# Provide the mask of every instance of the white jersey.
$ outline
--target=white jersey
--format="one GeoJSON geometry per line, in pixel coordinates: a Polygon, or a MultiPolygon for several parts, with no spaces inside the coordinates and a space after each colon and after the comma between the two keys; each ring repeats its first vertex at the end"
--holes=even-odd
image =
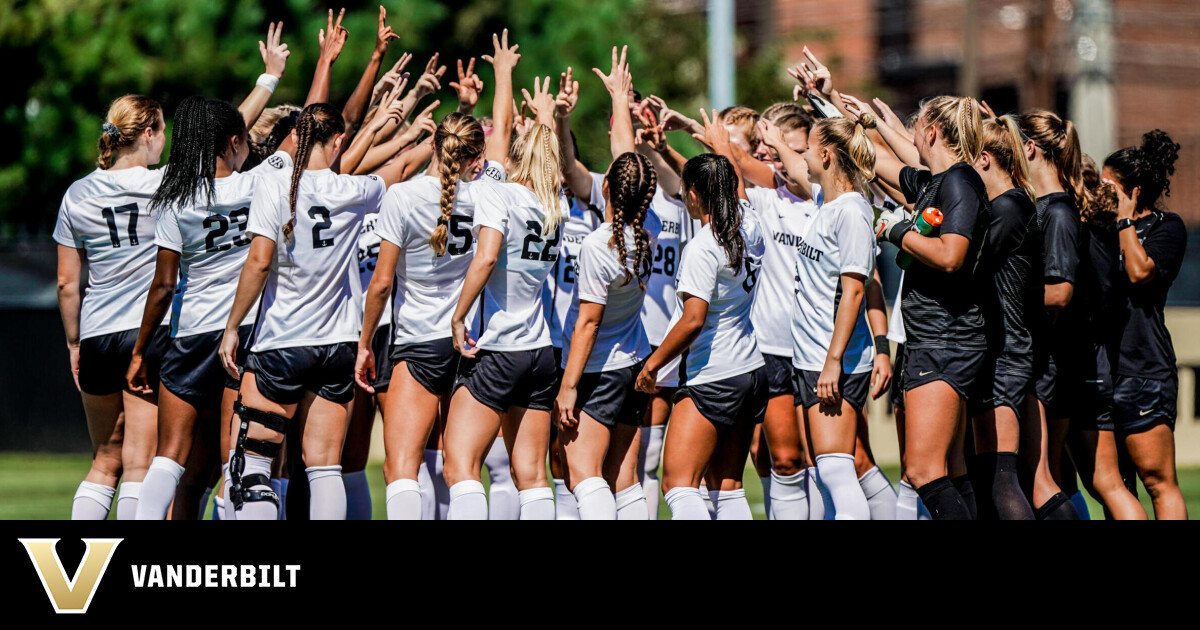
{"type": "Polygon", "coordinates": [[[84,339],[139,328],[156,265],[155,217],[149,214],[149,201],[161,183],[162,171],[134,167],[114,170],[95,170],[69,187],[61,203],[53,236],[58,244],[68,247],[84,249],[88,267],[88,278],[80,313],[80,338],[84,339]]]}
{"type": "Polygon", "coordinates": [[[688,236],[695,232],[690,229],[692,222],[682,202],[667,196],[659,186],[652,200],[648,215],[654,214],[661,224],[662,229],[654,249],[651,274],[647,284],[647,295],[642,307],[641,318],[652,346],[661,345],[669,329],[676,304],[676,278],[681,260],[683,248],[688,236]]]}
{"type": "Polygon", "coordinates": [[[475,238],[472,230],[475,213],[475,200],[480,187],[495,185],[486,181],[460,182],[456,192],[454,209],[446,223],[448,229],[446,254],[438,257],[429,244],[430,237],[442,220],[441,205],[441,180],[434,177],[420,177],[392,186],[384,199],[377,228],[378,235],[399,247],[394,308],[394,346],[448,338],[452,335],[451,319],[460,297],[463,282],[475,251],[475,238]]]}
{"type": "MultiPolygon", "coordinates": [[[[843,194],[823,205],[810,222],[799,250],[800,255],[796,273],[797,283],[791,330],[794,344],[793,366],[808,371],[822,371],[833,338],[835,319],[842,293],[841,274],[852,273],[864,276],[864,286],[872,281],[875,264],[876,241],[872,224],[873,211],[861,194],[852,192],[843,194]]],[[[872,370],[875,348],[865,313],[865,293],[855,326],[843,356],[843,372],[850,375],[872,370]]]]}
{"type": "Polygon", "coordinates": [[[340,175],[328,169],[303,172],[297,197],[294,229],[289,240],[284,239],[283,228],[292,217],[288,202],[290,182],[281,178],[264,178],[257,185],[251,206],[249,231],[276,241],[276,250],[262,300],[252,351],[258,352],[281,348],[324,345],[358,341],[362,320],[362,288],[357,268],[358,237],[365,216],[378,211],[385,189],[383,180],[373,175],[360,176],[340,175]]]}
{"type": "Polygon", "coordinates": [[[903,322],[901,300],[902,290],[904,279],[904,272],[902,271],[898,285],[890,320],[887,335],[888,339],[899,344],[904,344],[906,340],[906,334],[903,322]]]}
{"type": "MultiPolygon", "coordinates": [[[[359,277],[364,296],[373,277],[378,259],[380,245],[382,240],[377,230],[381,213],[375,213],[366,215],[359,233],[357,255],[359,277]]],[[[393,316],[391,309],[385,308],[382,312],[377,329],[391,324],[393,316]]]]}
{"type": "Polygon", "coordinates": [[[583,204],[577,197],[571,204],[570,218],[564,217],[560,254],[552,274],[548,277],[545,290],[554,298],[548,301],[550,307],[547,317],[550,325],[551,337],[554,347],[564,348],[570,344],[569,337],[564,335],[566,320],[571,309],[576,280],[575,263],[585,238],[596,230],[603,222],[605,203],[602,190],[604,174],[590,173],[592,180],[591,205],[583,204]]]}
{"type": "MultiPolygon", "coordinates": [[[[252,235],[248,231],[250,207],[256,184],[262,177],[291,172],[292,158],[281,150],[250,171],[215,179],[211,205],[201,189],[192,204],[163,210],[157,219],[155,242],[156,246],[180,253],[180,275],[171,310],[172,337],[184,337],[224,329],[233,303],[241,271],[247,256],[252,235]]],[[[254,324],[258,306],[257,301],[241,324],[254,324]]]]}
{"type": "Polygon", "coordinates": [[[765,364],[757,344],[750,316],[755,286],[764,250],[764,240],[753,211],[743,202],[742,234],[746,250],[743,266],[735,271],[730,269],[727,255],[712,233],[711,224],[704,226],[688,244],[683,257],[677,282],[677,303],[670,327],[676,326],[683,312],[682,296],[687,293],[708,302],[707,315],[701,331],[689,349],[685,367],[688,386],[718,381],[752,371],[765,364]]]}
{"type": "MultiPolygon", "coordinates": [[[[632,228],[625,227],[626,264],[622,265],[618,260],[616,251],[608,245],[613,233],[611,223],[605,223],[584,240],[575,266],[578,280],[564,330],[564,341],[561,366],[565,369],[568,361],[572,335],[578,317],[581,300],[606,305],[593,348],[583,372],[611,371],[640,363],[650,355],[652,349],[640,316],[646,292],[640,287],[637,276],[627,276],[625,270],[636,266],[636,245],[632,228]]],[[[652,252],[662,227],[656,215],[648,213],[644,227],[649,237],[649,247],[652,252]]]]}
{"type": "Polygon", "coordinates": [[[793,341],[791,334],[792,312],[796,289],[796,269],[799,258],[798,247],[807,226],[817,207],[814,203],[801,200],[782,186],[776,189],[756,188],[746,190],[751,205],[756,212],[765,241],[765,251],[757,285],[751,316],[760,350],[764,354],[791,358],[793,341]]]}
{"type": "MultiPolygon", "coordinates": [[[[509,351],[529,350],[552,346],[549,326],[545,315],[548,295],[543,289],[558,257],[563,226],[561,221],[552,235],[544,235],[543,210],[535,194],[523,185],[507,183],[481,185],[476,198],[475,220],[472,230],[477,239],[481,228],[487,227],[498,231],[505,237],[496,265],[483,291],[480,316],[482,327],[477,345],[484,350],[509,351]]],[[[569,212],[565,195],[559,192],[560,215],[565,218],[569,212]]]]}

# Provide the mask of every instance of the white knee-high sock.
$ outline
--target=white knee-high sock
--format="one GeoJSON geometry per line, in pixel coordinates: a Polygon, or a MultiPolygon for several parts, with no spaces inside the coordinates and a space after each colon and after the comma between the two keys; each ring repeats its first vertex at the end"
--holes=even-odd
{"type": "Polygon", "coordinates": [[[418,471],[417,481],[421,497],[421,520],[435,520],[437,517],[437,501],[433,482],[428,467],[424,465],[419,465],[418,471]]]}
{"type": "Polygon", "coordinates": [[[715,501],[716,495],[716,491],[709,490],[703,482],[699,487],[702,497],[702,499],[709,514],[710,520],[715,520],[717,516],[715,501]]]}
{"type": "MultiPolygon", "coordinates": [[[[239,509],[235,506],[231,496],[227,496],[227,510],[231,509],[235,512],[236,520],[278,520],[278,509],[274,504],[268,501],[246,501],[239,509]]],[[[246,452],[243,477],[258,474],[269,478],[271,469],[272,459],[270,458],[246,452]]],[[[274,490],[269,484],[256,484],[248,487],[247,490],[274,490]]]]}
{"type": "Polygon", "coordinates": [[[165,520],[169,508],[174,498],[179,480],[184,472],[184,467],[169,458],[155,456],[152,461],[143,482],[135,516],[136,520],[165,520]]]}
{"type": "Polygon", "coordinates": [[[136,516],[142,484],[141,482],[121,482],[117,498],[117,520],[134,520],[136,516]]]}
{"type": "Polygon", "coordinates": [[[485,489],[480,481],[468,480],[459,482],[448,488],[450,497],[448,515],[448,520],[487,520],[488,509],[485,489]]]}
{"type": "Polygon", "coordinates": [[[870,520],[870,510],[854,469],[854,455],[841,453],[818,455],[817,465],[821,481],[829,490],[835,506],[835,520],[870,520]]]}
{"type": "Polygon", "coordinates": [[[212,497],[212,520],[225,520],[226,516],[226,511],[224,498],[218,495],[212,497]]]}
{"type": "Polygon", "coordinates": [[[497,438],[485,457],[484,463],[491,480],[489,487],[489,520],[518,520],[520,515],[520,504],[516,487],[511,474],[509,455],[502,438],[497,438]]]}
{"type": "MultiPolygon", "coordinates": [[[[232,521],[236,520],[236,516],[234,504],[232,500],[232,482],[230,474],[230,464],[226,463],[222,466],[223,472],[223,482],[224,488],[222,506],[223,512],[222,520],[232,521]]],[[[281,496],[280,502],[282,505],[283,501],[281,496]]]]}
{"type": "Polygon", "coordinates": [[[711,520],[700,489],[689,487],[676,487],[666,492],[664,499],[671,512],[671,520],[711,520]]]}
{"type": "Polygon", "coordinates": [[[575,496],[567,487],[565,480],[559,479],[553,479],[554,492],[556,503],[556,520],[580,520],[580,515],[577,502],[575,496]]]}
{"type": "Polygon", "coordinates": [[[625,489],[617,492],[615,496],[616,516],[617,520],[648,520],[648,510],[644,491],[640,484],[635,484],[625,489]]]}
{"type": "Polygon", "coordinates": [[[806,468],[805,480],[806,486],[806,494],[808,498],[809,508],[809,516],[808,520],[825,520],[826,514],[825,506],[826,504],[824,496],[825,492],[821,487],[819,483],[819,475],[815,466],[806,468]]]}
{"type": "Polygon", "coordinates": [[[901,480],[894,513],[895,515],[895,520],[900,520],[913,521],[918,520],[918,506],[919,496],[911,484],[905,480],[901,480]]]}
{"type": "Polygon", "coordinates": [[[772,476],[769,475],[765,477],[759,477],[762,488],[762,493],[764,508],[767,520],[772,520],[772,498],[771,494],[772,480],[772,476]]]}
{"type": "Polygon", "coordinates": [[[874,466],[859,478],[859,484],[866,498],[868,503],[871,520],[896,520],[896,508],[897,496],[888,479],[878,466],[874,466]]]}
{"type": "Polygon", "coordinates": [[[554,491],[548,487],[542,487],[519,491],[520,509],[520,520],[555,520],[555,514],[554,491]]]}
{"type": "Polygon", "coordinates": [[[770,488],[771,496],[771,508],[774,520],[808,520],[809,510],[806,482],[807,475],[805,469],[801,470],[791,475],[781,476],[772,471],[772,479],[770,488]]]}
{"type": "Polygon", "coordinates": [[[389,484],[386,488],[386,508],[388,520],[423,520],[423,499],[418,481],[409,479],[399,479],[389,484]]]}
{"type": "Polygon", "coordinates": [[[343,474],[343,481],[345,488],[347,507],[346,520],[372,520],[372,502],[368,480],[365,470],[343,474]]]}
{"type": "Polygon", "coordinates": [[[581,520],[616,520],[616,509],[615,498],[606,481],[601,477],[591,477],[583,480],[578,483],[573,493],[576,499],[581,520]]]}
{"type": "Polygon", "coordinates": [[[430,473],[433,484],[437,506],[437,520],[446,520],[448,517],[450,501],[449,487],[446,482],[443,472],[444,468],[444,450],[426,450],[426,464],[430,469],[430,473]]]}
{"type": "Polygon", "coordinates": [[[347,520],[347,498],[340,465],[309,467],[305,469],[310,488],[310,520],[347,520]]]}
{"type": "Polygon", "coordinates": [[[746,498],[744,489],[717,491],[715,503],[717,514],[716,520],[753,520],[753,516],[746,498]]]}
{"type": "Polygon", "coordinates": [[[657,520],[660,503],[660,484],[658,473],[665,434],[666,425],[643,427],[641,431],[641,438],[638,471],[647,507],[649,520],[657,520]]]}
{"type": "Polygon", "coordinates": [[[116,493],[116,488],[83,480],[78,487],[73,499],[71,516],[71,520],[106,520],[116,493]]]}

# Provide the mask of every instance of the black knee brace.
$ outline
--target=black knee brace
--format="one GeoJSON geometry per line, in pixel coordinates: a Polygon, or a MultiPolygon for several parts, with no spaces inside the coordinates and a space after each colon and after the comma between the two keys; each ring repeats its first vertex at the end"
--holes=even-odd
{"type": "Polygon", "coordinates": [[[232,500],[236,510],[240,509],[244,503],[252,501],[270,501],[278,507],[280,497],[272,490],[255,490],[249,489],[256,485],[270,486],[270,479],[263,474],[242,475],[245,468],[245,452],[249,450],[266,457],[273,458],[279,454],[280,444],[247,437],[249,425],[252,421],[278,433],[285,433],[289,418],[276,414],[247,407],[242,404],[239,397],[234,406],[234,412],[239,416],[239,430],[230,464],[231,496],[227,498],[232,500]]]}

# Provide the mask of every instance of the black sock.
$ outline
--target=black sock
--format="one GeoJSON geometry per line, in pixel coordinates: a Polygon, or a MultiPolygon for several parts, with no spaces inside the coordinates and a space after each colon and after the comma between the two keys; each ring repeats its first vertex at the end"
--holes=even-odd
{"type": "Polygon", "coordinates": [[[974,488],[969,475],[962,475],[951,480],[953,485],[958,492],[968,509],[971,520],[977,520],[978,512],[974,488]]]}
{"type": "Polygon", "coordinates": [[[1052,497],[1044,504],[1033,511],[1037,520],[1081,520],[1078,513],[1071,502],[1069,497],[1064,492],[1059,492],[1052,497]]]}
{"type": "Polygon", "coordinates": [[[973,466],[969,466],[972,485],[976,489],[976,520],[985,520],[994,521],[1000,518],[996,508],[992,490],[994,485],[997,466],[996,461],[997,453],[981,453],[976,456],[973,466]]]}
{"type": "Polygon", "coordinates": [[[967,505],[951,481],[948,477],[941,477],[916,489],[923,503],[934,520],[971,520],[971,514],[967,505]]]}
{"type": "Polygon", "coordinates": [[[1034,520],[1034,513],[1019,484],[1017,469],[1018,468],[1017,453],[995,453],[995,464],[992,494],[994,508],[1000,520],[1034,520]]]}

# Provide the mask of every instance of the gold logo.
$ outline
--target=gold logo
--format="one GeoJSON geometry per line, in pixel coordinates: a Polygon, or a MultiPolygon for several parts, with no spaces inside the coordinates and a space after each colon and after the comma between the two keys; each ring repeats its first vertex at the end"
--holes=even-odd
{"type": "Polygon", "coordinates": [[[96,589],[107,568],[116,547],[124,539],[82,539],[86,546],[85,554],[75,572],[75,576],[69,580],[55,548],[59,538],[29,538],[19,540],[26,549],[57,614],[79,614],[86,613],[96,589]]]}

